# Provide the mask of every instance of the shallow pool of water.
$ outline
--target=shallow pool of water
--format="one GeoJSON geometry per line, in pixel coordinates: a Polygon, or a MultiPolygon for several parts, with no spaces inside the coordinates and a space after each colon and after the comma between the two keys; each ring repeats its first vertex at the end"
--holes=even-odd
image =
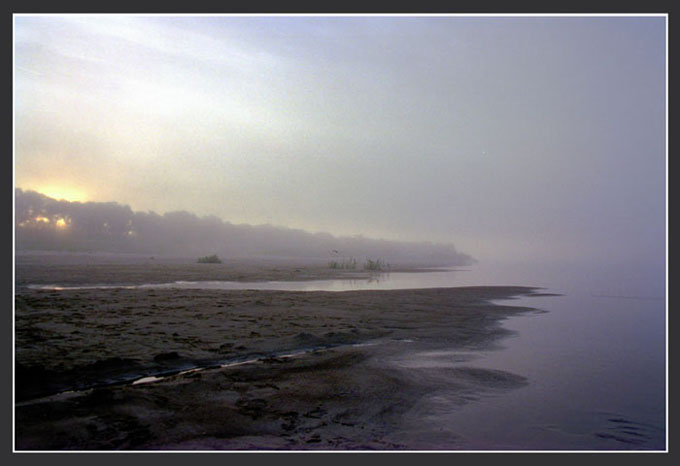
{"type": "Polygon", "coordinates": [[[162,283],[131,285],[118,285],[110,284],[66,286],[56,284],[44,285],[28,285],[30,289],[54,290],[111,289],[115,288],[134,289],[197,289],[220,290],[271,290],[294,291],[338,291],[410,289],[464,286],[465,276],[469,269],[441,269],[436,271],[422,272],[393,272],[372,274],[369,278],[352,278],[294,281],[257,281],[253,282],[241,281],[177,281],[169,283],[162,283]]]}

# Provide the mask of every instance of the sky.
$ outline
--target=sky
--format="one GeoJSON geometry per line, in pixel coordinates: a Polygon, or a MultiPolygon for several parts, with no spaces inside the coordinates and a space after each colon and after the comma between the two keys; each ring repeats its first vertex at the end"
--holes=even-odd
{"type": "Polygon", "coordinates": [[[619,264],[664,263],[666,238],[666,18],[662,16],[519,17],[421,16],[260,16],[14,15],[14,186],[73,201],[119,202],[137,211],[183,211],[216,216],[231,223],[270,224],[338,235],[356,235],[397,240],[448,243],[480,260],[555,262],[598,261],[619,264]]]}

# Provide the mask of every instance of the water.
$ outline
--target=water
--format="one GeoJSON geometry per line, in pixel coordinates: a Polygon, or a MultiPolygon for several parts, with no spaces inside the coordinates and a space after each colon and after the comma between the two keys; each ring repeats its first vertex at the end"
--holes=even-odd
{"type": "Polygon", "coordinates": [[[255,282],[239,281],[178,281],[167,283],[152,283],[136,285],[116,285],[108,284],[75,286],[49,285],[27,285],[31,289],[54,290],[111,289],[117,288],[132,289],[198,289],[221,290],[275,290],[298,291],[335,291],[408,289],[458,286],[459,274],[465,274],[469,269],[442,269],[436,271],[428,272],[407,272],[375,273],[368,278],[334,279],[295,281],[259,281],[255,282]]]}
{"type": "MultiPolygon", "coordinates": [[[[503,325],[516,333],[501,342],[503,349],[469,354],[454,351],[414,352],[391,363],[404,367],[453,367],[463,365],[503,370],[526,377],[529,383],[521,388],[487,395],[463,405],[452,403],[455,393],[442,390],[423,400],[419,409],[425,411],[428,424],[456,439],[456,450],[665,450],[666,443],[666,285],[663,267],[649,268],[611,265],[584,267],[481,264],[470,267],[426,273],[393,273],[378,275],[369,280],[325,280],[294,282],[184,282],[139,285],[135,288],[259,289],[307,291],[337,291],[371,289],[392,289],[490,285],[517,285],[545,287],[546,292],[561,293],[561,296],[527,297],[511,300],[509,304],[539,308],[550,312],[539,314],[528,314],[507,319],[503,325]]],[[[88,288],[40,286],[46,289],[88,288]]]]}
{"type": "Polygon", "coordinates": [[[664,302],[660,301],[563,296],[514,299],[510,304],[524,305],[547,309],[550,313],[525,315],[508,319],[504,326],[517,334],[503,341],[503,350],[476,353],[472,362],[465,361],[467,355],[452,351],[448,358],[440,354],[428,358],[417,354],[411,356],[427,367],[438,364],[456,366],[456,357],[465,365],[504,370],[527,377],[529,384],[522,388],[486,397],[480,401],[448,410],[442,400],[456,395],[445,391],[432,395],[432,422],[461,437],[461,447],[470,450],[578,450],[665,449],[665,365],[664,302]]]}
{"type": "Polygon", "coordinates": [[[427,421],[456,437],[456,449],[477,450],[664,450],[666,446],[666,307],[663,272],[658,270],[636,271],[600,268],[552,271],[528,269],[523,277],[521,268],[472,268],[463,276],[456,274],[457,284],[537,284],[564,295],[552,297],[526,297],[505,301],[504,304],[534,307],[550,311],[543,314],[529,314],[507,319],[503,325],[516,333],[502,342],[503,350],[480,352],[472,356],[454,350],[448,355],[423,352],[410,355],[411,363],[425,367],[452,367],[464,365],[503,370],[527,377],[529,384],[522,388],[487,396],[459,407],[452,402],[457,394],[443,390],[424,400],[420,409],[430,413],[427,421]],[[519,282],[500,278],[521,277],[519,282]]]}

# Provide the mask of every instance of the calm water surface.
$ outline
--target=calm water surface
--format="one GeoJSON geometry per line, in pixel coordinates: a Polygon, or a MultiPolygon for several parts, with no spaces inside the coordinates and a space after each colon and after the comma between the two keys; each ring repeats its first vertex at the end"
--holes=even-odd
{"type": "MultiPolygon", "coordinates": [[[[474,360],[462,364],[493,369],[501,369],[527,377],[529,383],[523,388],[484,397],[479,401],[459,406],[446,402],[454,393],[441,392],[430,395],[428,421],[454,434],[462,448],[472,450],[664,450],[666,446],[666,316],[665,279],[663,269],[632,270],[624,268],[555,269],[480,267],[453,274],[456,285],[519,284],[545,286],[547,291],[563,294],[555,297],[526,297],[502,302],[547,310],[542,314],[528,314],[507,319],[503,325],[515,334],[501,341],[502,349],[475,354],[474,360]]],[[[413,361],[428,365],[455,366],[462,356],[453,351],[448,360],[438,353],[434,359],[426,353],[412,354],[413,361]]]]}

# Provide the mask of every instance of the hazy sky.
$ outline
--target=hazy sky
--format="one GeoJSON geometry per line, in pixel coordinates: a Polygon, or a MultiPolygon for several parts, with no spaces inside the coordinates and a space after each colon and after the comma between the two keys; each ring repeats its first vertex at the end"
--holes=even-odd
{"type": "Polygon", "coordinates": [[[270,17],[66,16],[15,16],[15,186],[71,200],[114,201],[145,211],[185,210],[238,223],[267,223],[336,234],[454,243],[458,249],[479,258],[543,261],[593,259],[618,263],[664,261],[666,157],[665,153],[666,19],[662,17],[270,17]]]}

